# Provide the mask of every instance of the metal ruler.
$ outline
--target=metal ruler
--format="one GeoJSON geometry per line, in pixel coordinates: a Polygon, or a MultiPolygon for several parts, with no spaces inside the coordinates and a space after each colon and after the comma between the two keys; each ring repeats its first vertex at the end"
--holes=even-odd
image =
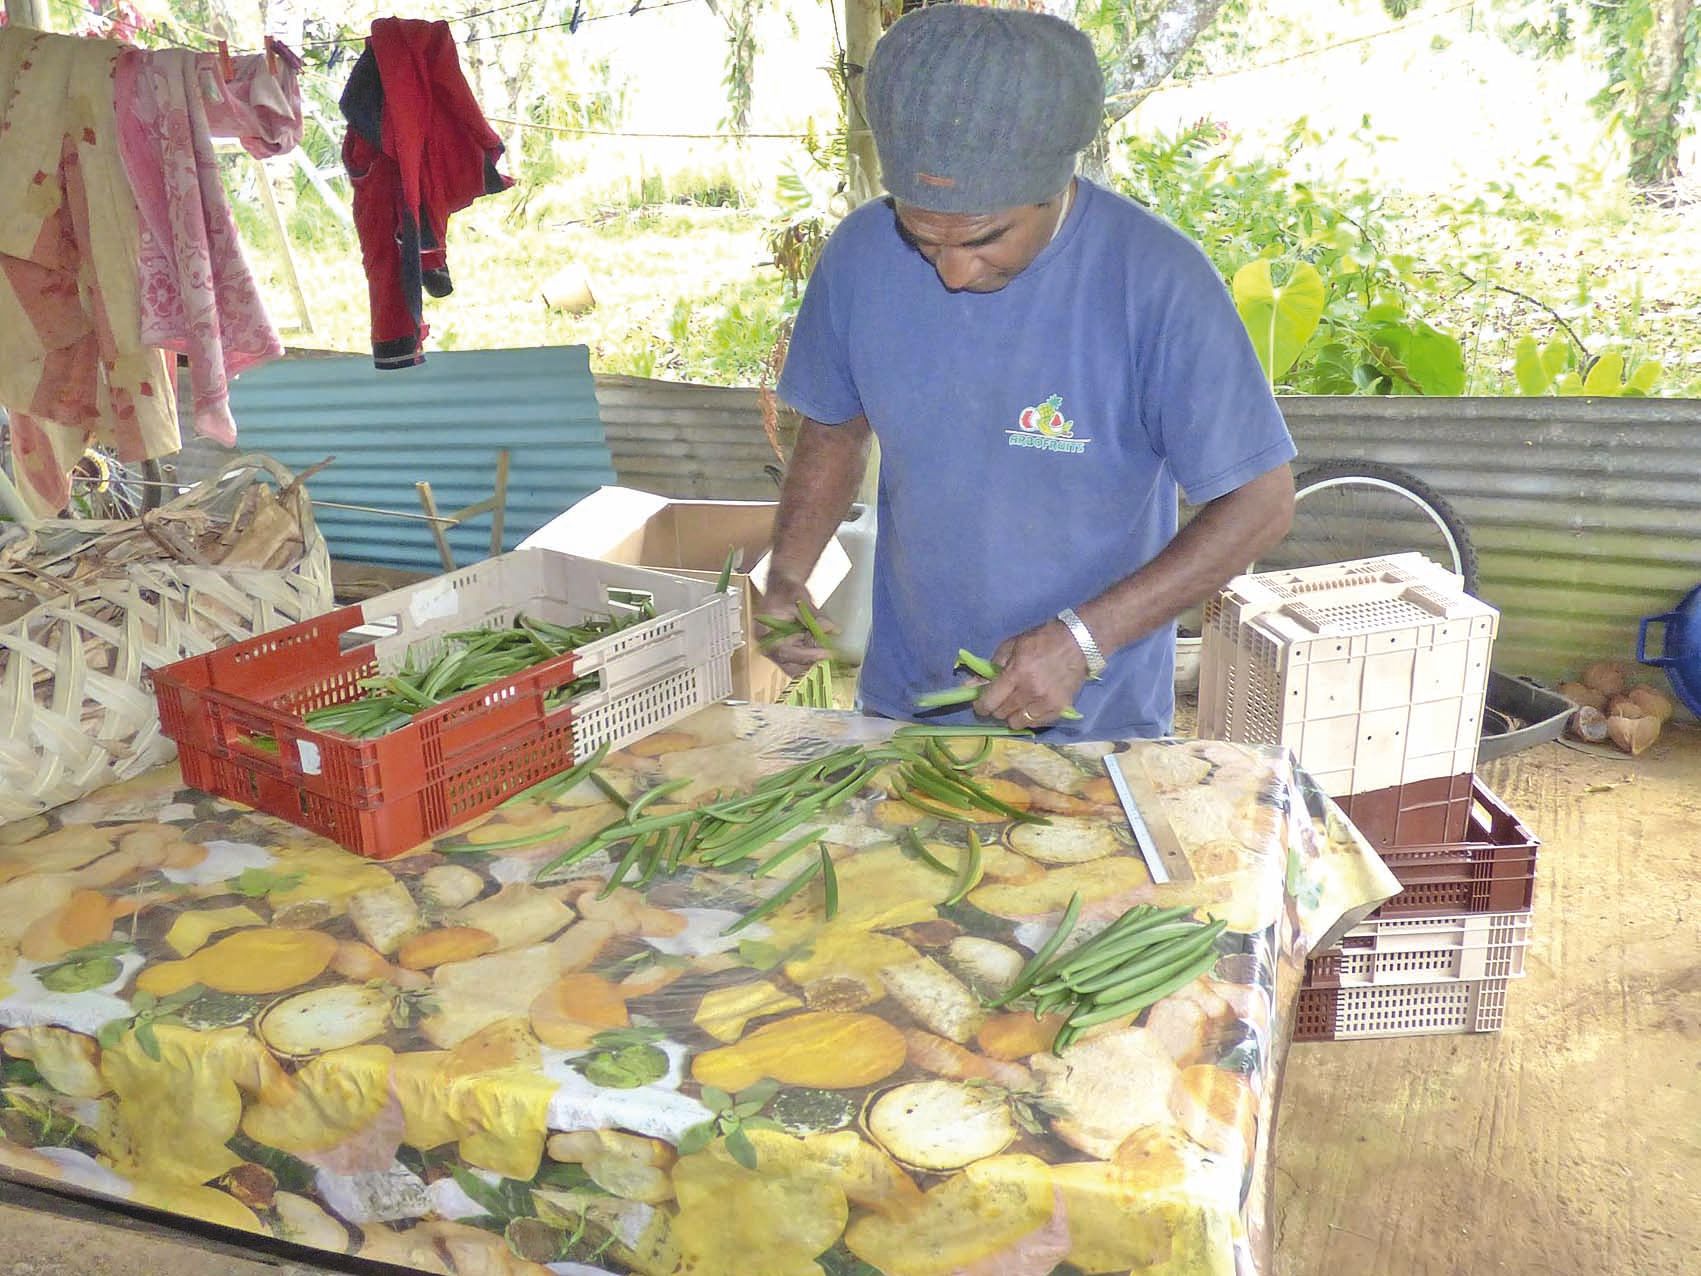
{"type": "Polygon", "coordinates": [[[1161,884],[1194,880],[1194,875],[1158,796],[1136,755],[1129,752],[1106,754],[1105,763],[1110,780],[1116,790],[1153,883],[1161,884]]]}

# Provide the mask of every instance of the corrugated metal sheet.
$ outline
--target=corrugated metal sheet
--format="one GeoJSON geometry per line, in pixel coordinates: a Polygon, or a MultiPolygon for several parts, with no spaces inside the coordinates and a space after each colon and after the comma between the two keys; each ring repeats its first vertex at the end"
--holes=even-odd
{"type": "MultiPolygon", "coordinates": [[[[1573,674],[1581,663],[1603,656],[1631,656],[1640,617],[1669,609],[1701,576],[1701,400],[1295,397],[1281,400],[1304,464],[1330,459],[1376,460],[1404,467],[1442,492],[1464,518],[1480,553],[1483,595],[1504,612],[1496,664],[1505,671],[1554,678],[1573,674]]],[[[598,377],[598,393],[620,482],[669,495],[705,499],[772,499],[773,488],[760,469],[774,460],[762,431],[757,391],[598,377]]],[[[781,421],[788,444],[793,422],[781,421]]]]}
{"type": "MultiPolygon", "coordinates": [[[[731,388],[650,380],[620,376],[597,376],[596,389],[603,423],[616,472],[622,485],[683,499],[775,500],[778,488],[763,467],[778,463],[763,429],[758,391],[751,388],[731,388]]],[[[793,415],[783,409],[786,433],[796,430],[793,415]]]]}
{"type": "Polygon", "coordinates": [[[1479,553],[1482,595],[1504,613],[1494,662],[1502,671],[1554,678],[1573,675],[1589,659],[1633,657],[1639,618],[1670,609],[1701,577],[1701,400],[1541,398],[1302,398],[1283,398],[1282,407],[1305,463],[1331,459],[1374,460],[1403,467],[1439,491],[1463,517],[1479,553]]]}
{"type": "MultiPolygon", "coordinates": [[[[314,499],[421,513],[414,482],[428,479],[441,512],[476,504],[493,494],[498,450],[511,452],[503,547],[509,548],[597,487],[617,481],[600,419],[585,346],[530,349],[438,352],[419,368],[379,372],[365,355],[286,359],[244,374],[231,389],[240,449],[267,452],[297,471],[332,455],[336,462],[310,481],[314,499]]],[[[434,540],[425,521],[320,508],[316,515],[336,559],[431,571],[442,570],[434,540]]],[[[447,534],[459,566],[489,553],[490,519],[486,514],[447,534]]],[[[191,467],[207,463],[190,456],[191,467]]]]}

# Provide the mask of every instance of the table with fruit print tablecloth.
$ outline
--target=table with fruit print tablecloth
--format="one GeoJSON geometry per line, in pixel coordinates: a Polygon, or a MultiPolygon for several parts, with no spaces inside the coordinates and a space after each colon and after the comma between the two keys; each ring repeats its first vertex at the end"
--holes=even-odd
{"type": "Polygon", "coordinates": [[[696,868],[607,892],[608,852],[540,872],[621,815],[621,802],[676,780],[650,814],[721,799],[801,760],[891,732],[885,720],[772,707],[717,706],[607,758],[595,783],[505,806],[436,843],[387,862],[366,861],[280,821],[184,788],[172,767],[0,832],[0,1171],[318,1247],[460,1276],[625,1273],[653,1276],[1033,1276],[1121,1272],[1234,1276],[1270,1272],[1269,1161],[1280,1067],[1304,957],[1399,888],[1381,862],[1279,751],[1195,740],[1052,747],[1033,739],[998,739],[973,774],[1008,806],[1048,816],[1043,825],[978,811],[979,880],[949,905],[956,882],[910,851],[917,839],[943,864],[960,863],[970,825],[924,814],[877,774],[822,832],[835,869],[837,915],[825,920],[822,877],[755,923],[727,932],[786,879],[696,868]],[[1226,923],[1209,973],[1139,1013],[1093,1026],[1056,1056],[1056,1019],[990,1005],[1077,897],[1083,938],[1140,904],[1189,905],[1226,923]],[[1141,768],[1192,868],[1193,880],[1154,885],[1105,772],[1106,752],[1141,768]]]}

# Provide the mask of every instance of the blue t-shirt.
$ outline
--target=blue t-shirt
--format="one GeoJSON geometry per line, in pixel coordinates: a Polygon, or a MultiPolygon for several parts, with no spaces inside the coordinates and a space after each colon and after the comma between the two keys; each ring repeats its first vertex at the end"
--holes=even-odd
{"type": "MultiPolygon", "coordinates": [[[[856,209],[832,235],[806,290],[777,392],[805,417],[833,426],[866,415],[881,448],[872,625],[859,687],[865,709],[911,719],[916,695],[963,680],[952,668],[960,647],[989,658],[999,643],[1101,593],[1161,553],[1177,531],[1177,484],[1194,505],[1220,497],[1296,455],[1288,431],[1221,279],[1203,253],[1177,229],[1127,199],[1082,180],[1073,214],[1028,268],[995,294],[950,293],[927,261],[900,238],[891,206],[880,200],[856,209]]],[[[1102,680],[1087,682],[1075,703],[1084,717],[1052,729],[1051,738],[1105,740],[1167,734],[1173,715],[1174,625],[1166,625],[1111,656],[1102,680]]],[[[972,721],[967,709],[926,719],[972,721]]]]}

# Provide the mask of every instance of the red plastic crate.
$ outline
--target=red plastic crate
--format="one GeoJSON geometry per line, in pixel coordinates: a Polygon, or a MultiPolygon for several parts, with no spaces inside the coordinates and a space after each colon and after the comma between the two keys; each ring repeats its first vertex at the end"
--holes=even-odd
{"type": "Polygon", "coordinates": [[[1403,886],[1402,892],[1379,907],[1372,917],[1444,915],[1462,913],[1513,913],[1531,908],[1540,841],[1479,778],[1473,781],[1471,810],[1465,840],[1425,846],[1380,847],[1378,853],[1403,886]]]}
{"type": "Polygon", "coordinates": [[[298,824],[370,858],[390,858],[488,809],[589,754],[603,743],[618,747],[731,694],[730,654],[743,640],[737,595],[714,593],[713,584],[541,550],[526,549],[153,672],[163,732],[177,742],[186,783],[298,824]],[[411,649],[429,657],[451,631],[510,622],[518,612],[565,624],[610,608],[610,588],[648,593],[659,613],[656,617],[448,701],[386,736],[364,740],[312,729],[302,719],[312,709],[357,698],[360,681],[399,665],[411,649]],[[600,686],[551,711],[545,701],[558,688],[594,673],[600,686]],[[255,745],[255,736],[275,741],[275,751],[255,745]]]}

